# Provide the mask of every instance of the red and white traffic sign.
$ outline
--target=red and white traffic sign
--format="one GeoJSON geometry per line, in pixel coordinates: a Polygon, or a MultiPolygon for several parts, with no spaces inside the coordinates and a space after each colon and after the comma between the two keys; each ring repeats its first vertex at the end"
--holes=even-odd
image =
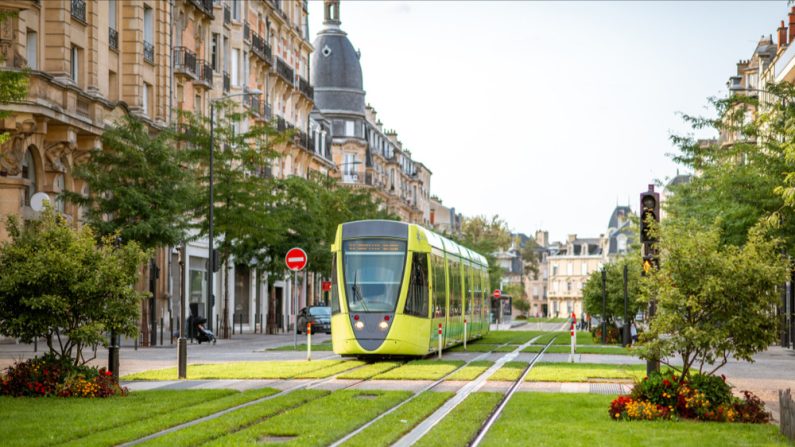
{"type": "Polygon", "coordinates": [[[495,289],[493,292],[493,297],[496,298],[500,298],[501,296],[501,291],[499,289],[495,289]]]}
{"type": "Polygon", "coordinates": [[[285,257],[285,261],[288,268],[293,271],[299,271],[304,269],[307,263],[307,256],[305,251],[301,248],[295,247],[288,251],[285,257]]]}
{"type": "Polygon", "coordinates": [[[331,290],[332,286],[331,281],[322,281],[322,290],[325,292],[327,292],[331,290]]]}

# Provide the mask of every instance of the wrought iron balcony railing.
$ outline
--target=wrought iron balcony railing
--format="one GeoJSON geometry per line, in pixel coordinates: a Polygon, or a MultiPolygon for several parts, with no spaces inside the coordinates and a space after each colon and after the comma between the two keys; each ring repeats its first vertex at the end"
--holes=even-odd
{"type": "Polygon", "coordinates": [[[86,0],[71,0],[71,16],[76,19],[84,23],[86,22],[86,0]]]}
{"type": "Polygon", "coordinates": [[[276,70],[278,75],[285,79],[291,86],[294,82],[294,70],[285,62],[280,58],[276,57],[276,70]]]}
{"type": "Polygon", "coordinates": [[[205,14],[211,19],[214,19],[213,4],[213,0],[190,0],[190,4],[191,3],[199,10],[205,14]]]}
{"type": "Polygon", "coordinates": [[[273,57],[271,48],[264,38],[263,38],[256,33],[252,33],[251,39],[252,45],[252,49],[255,55],[256,55],[269,64],[273,65],[273,57]]]}
{"type": "Polygon", "coordinates": [[[109,27],[109,47],[114,50],[118,51],[119,48],[118,31],[112,27],[109,27]]]}
{"type": "Polygon", "coordinates": [[[314,97],[314,89],[307,80],[299,76],[299,91],[312,101],[314,97]]]}
{"type": "Polygon", "coordinates": [[[227,25],[231,24],[231,10],[229,6],[225,4],[223,8],[224,10],[223,15],[224,13],[224,24],[227,25]]]}
{"type": "Polygon", "coordinates": [[[213,82],[213,76],[214,72],[211,65],[207,61],[203,60],[198,60],[195,65],[197,70],[197,81],[203,84],[208,88],[212,88],[213,82]]]}
{"type": "Polygon", "coordinates": [[[143,52],[144,60],[147,62],[154,64],[154,47],[153,43],[145,41],[143,43],[143,52]]]}
{"type": "Polygon", "coordinates": [[[189,49],[185,47],[176,47],[173,51],[173,58],[174,70],[176,74],[183,74],[193,78],[197,77],[197,62],[196,55],[189,49]]]}

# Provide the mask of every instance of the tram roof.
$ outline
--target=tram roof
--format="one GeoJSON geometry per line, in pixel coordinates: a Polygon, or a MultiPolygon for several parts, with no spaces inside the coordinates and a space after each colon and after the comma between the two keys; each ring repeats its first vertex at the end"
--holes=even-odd
{"type": "Polygon", "coordinates": [[[424,232],[429,243],[433,247],[449,253],[453,254],[470,261],[483,266],[488,266],[486,259],[481,255],[465,247],[458,244],[443,236],[433,232],[421,226],[417,226],[418,229],[424,232]]]}

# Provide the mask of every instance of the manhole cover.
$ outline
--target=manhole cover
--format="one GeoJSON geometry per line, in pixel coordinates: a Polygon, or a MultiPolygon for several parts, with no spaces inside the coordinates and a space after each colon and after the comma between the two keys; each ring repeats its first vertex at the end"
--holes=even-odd
{"type": "Polygon", "coordinates": [[[282,443],[290,441],[296,438],[298,435],[267,435],[260,438],[259,441],[262,443],[282,443]]]}

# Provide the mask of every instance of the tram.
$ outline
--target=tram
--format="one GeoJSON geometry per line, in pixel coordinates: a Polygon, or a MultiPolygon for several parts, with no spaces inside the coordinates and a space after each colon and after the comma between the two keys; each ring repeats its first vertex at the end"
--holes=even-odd
{"type": "Polygon", "coordinates": [[[442,337],[442,349],[481,337],[489,331],[487,292],[489,288],[488,265],[484,257],[418,225],[394,221],[367,220],[344,223],[338,227],[333,246],[331,306],[332,343],[334,353],[361,357],[406,356],[422,356],[439,351],[439,337],[442,337]]]}

